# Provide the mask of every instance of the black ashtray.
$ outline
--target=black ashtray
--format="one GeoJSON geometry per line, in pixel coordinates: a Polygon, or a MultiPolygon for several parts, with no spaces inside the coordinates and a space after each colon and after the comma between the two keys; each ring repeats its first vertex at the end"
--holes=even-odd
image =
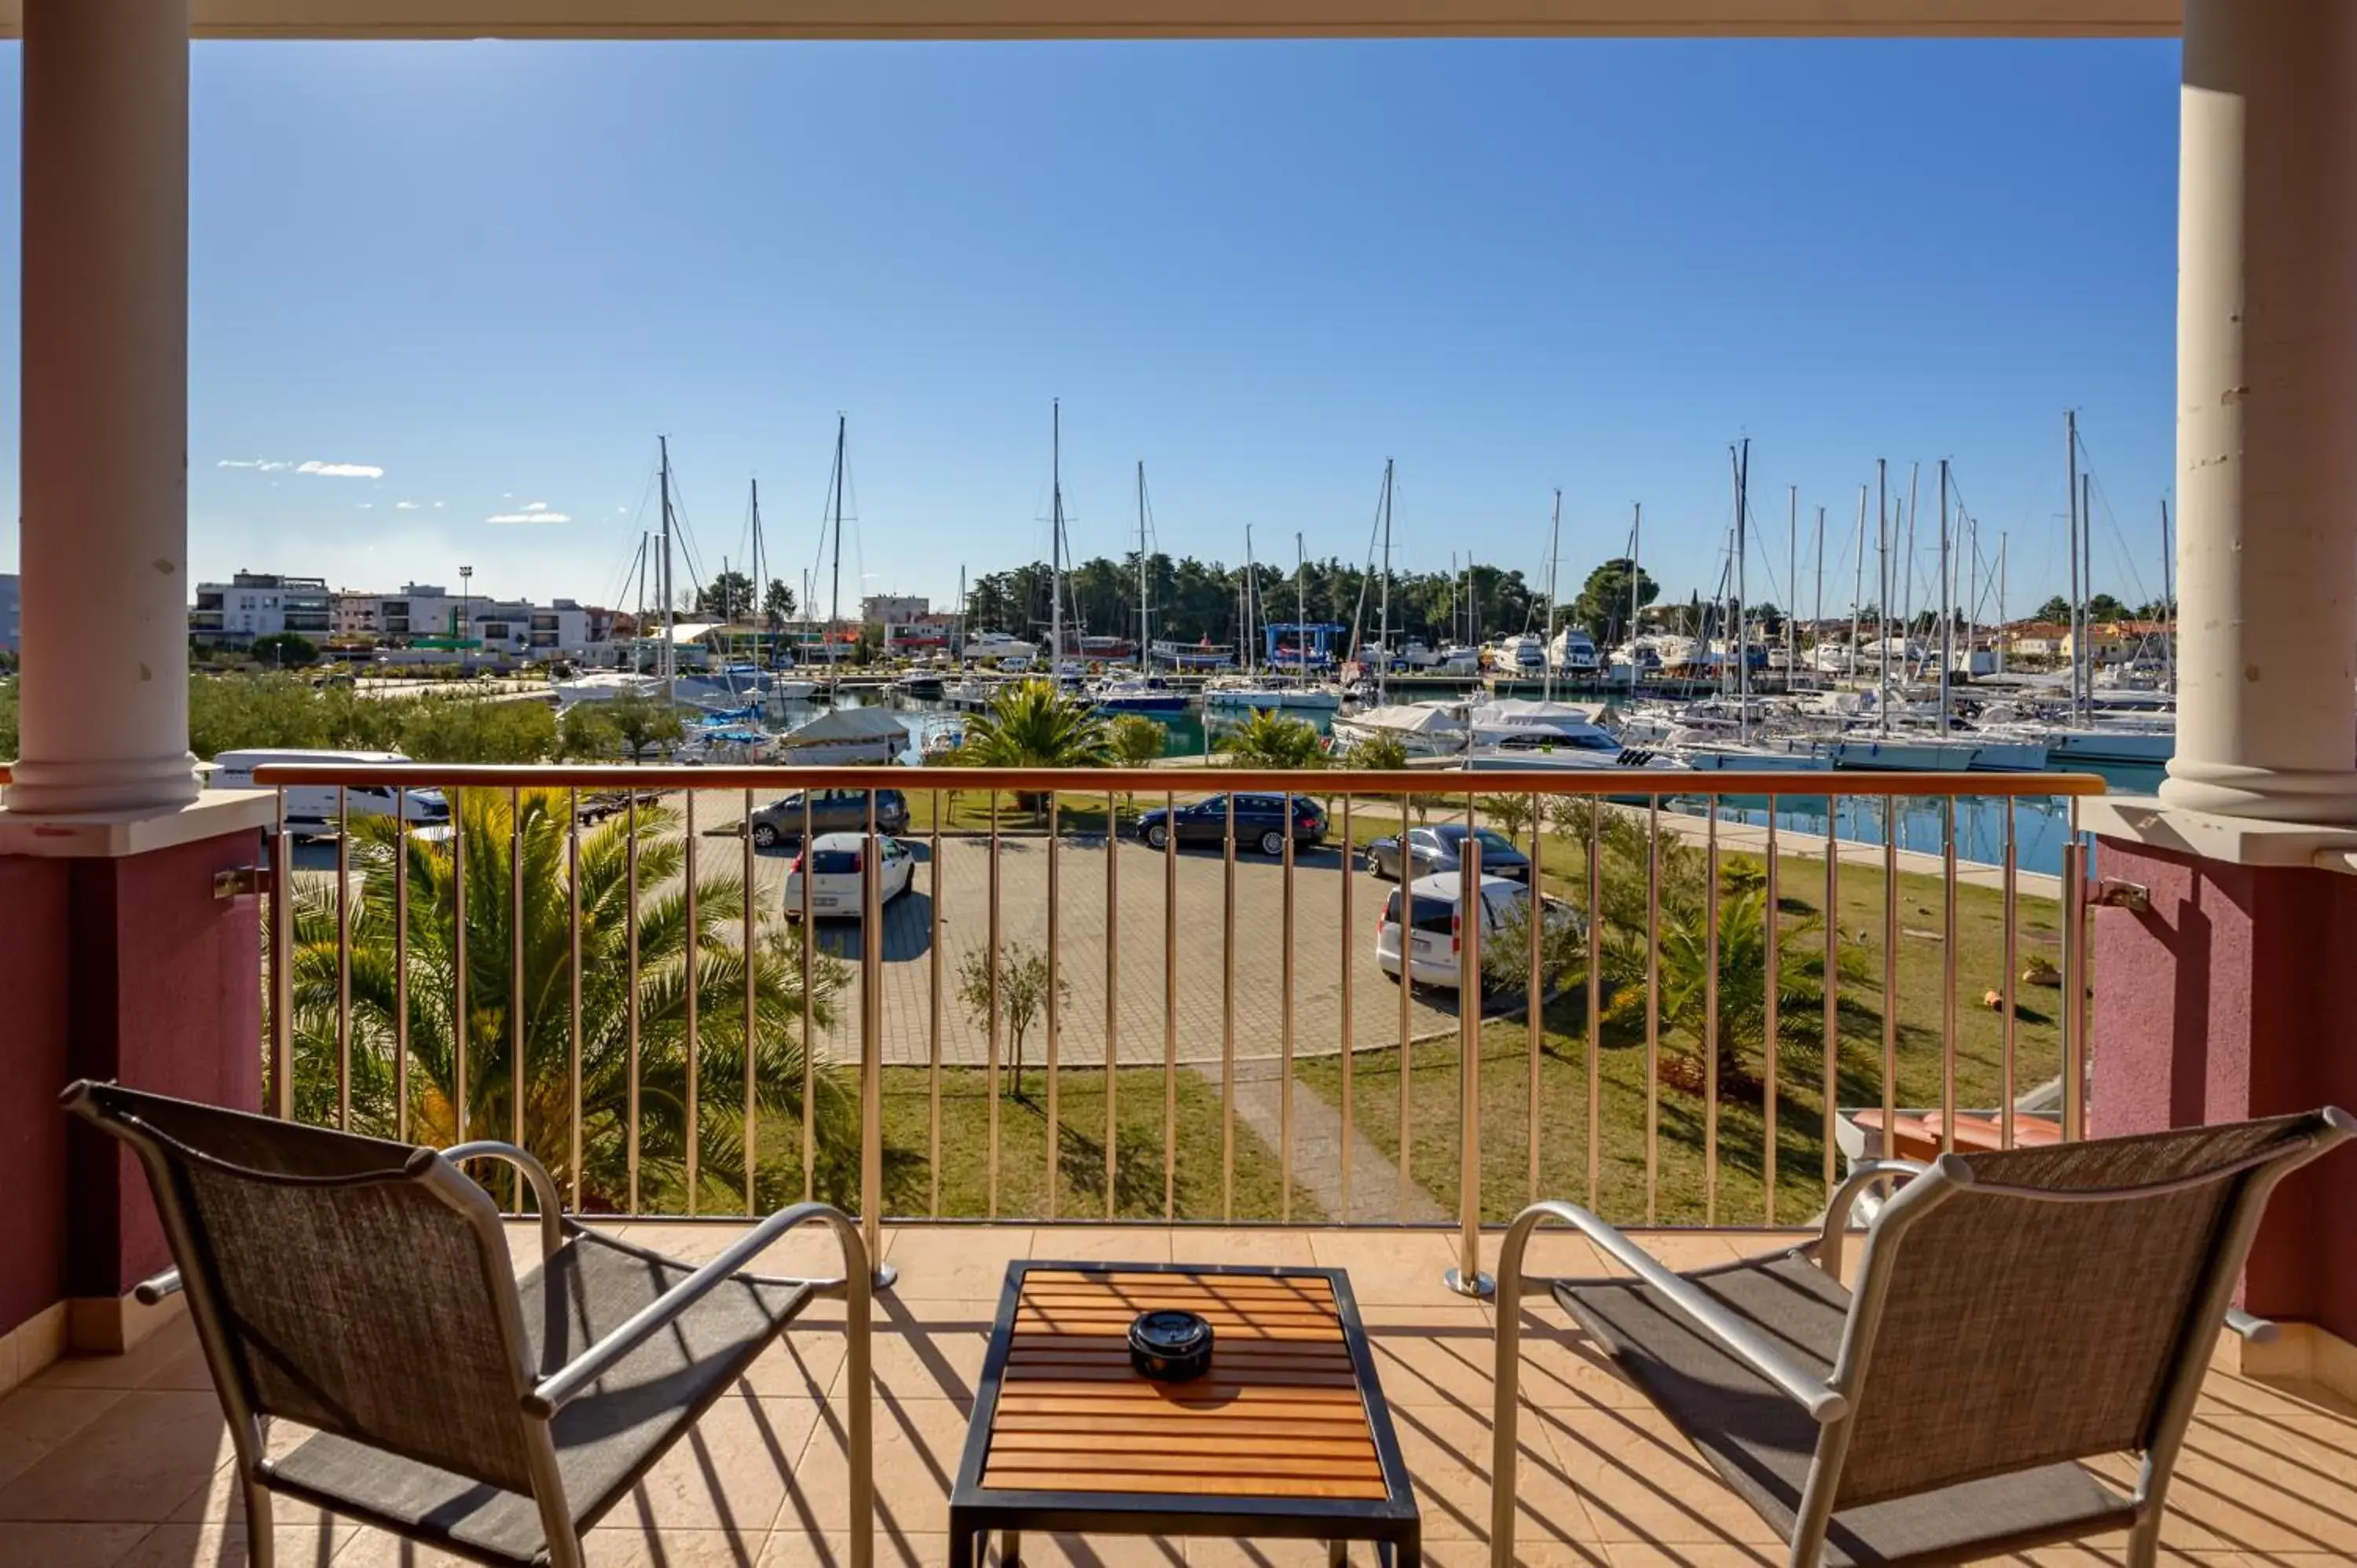
{"type": "Polygon", "coordinates": [[[1210,1369],[1214,1336],[1210,1323],[1195,1313],[1172,1309],[1157,1309],[1141,1313],[1131,1324],[1127,1337],[1132,1366],[1141,1375],[1152,1380],[1176,1382],[1199,1378],[1210,1369]]]}

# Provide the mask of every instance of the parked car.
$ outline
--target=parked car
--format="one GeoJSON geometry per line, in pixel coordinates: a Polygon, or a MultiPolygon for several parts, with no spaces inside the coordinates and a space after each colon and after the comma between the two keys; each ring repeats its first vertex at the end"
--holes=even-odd
{"type": "MultiPolygon", "coordinates": [[[[804,852],[796,857],[786,878],[783,903],[788,918],[800,919],[804,907],[803,879],[810,878],[809,907],[812,918],[858,917],[862,908],[864,856],[868,841],[864,832],[816,833],[804,852]]],[[[879,903],[885,907],[909,889],[913,880],[913,855],[906,844],[895,838],[879,836],[879,903]]]]}
{"type": "MultiPolygon", "coordinates": [[[[1389,892],[1376,929],[1375,953],[1379,969],[1395,980],[1401,975],[1402,908],[1405,905],[1410,983],[1452,989],[1459,987],[1462,936],[1462,873],[1453,870],[1419,878],[1389,892]]],[[[1513,918],[1532,893],[1524,882],[1485,875],[1480,879],[1480,931],[1485,944],[1513,918]]],[[[1577,912],[1560,900],[1547,899],[1544,918],[1551,929],[1560,922],[1578,925],[1577,912]]]]}
{"type": "MultiPolygon", "coordinates": [[[[1180,844],[1222,845],[1226,835],[1230,796],[1222,794],[1190,805],[1146,811],[1138,818],[1138,836],[1152,848],[1163,848],[1174,836],[1180,844]]],[[[1271,856],[1282,855],[1286,835],[1286,798],[1283,794],[1238,792],[1233,795],[1235,842],[1271,856]]],[[[1297,794],[1293,798],[1293,837],[1297,851],[1322,843],[1328,830],[1328,816],[1320,802],[1297,794]]]]}
{"type": "MultiPolygon", "coordinates": [[[[1462,844],[1469,831],[1462,822],[1415,827],[1408,834],[1408,881],[1437,872],[1455,873],[1461,869],[1462,844]]],[[[1479,839],[1482,875],[1527,881],[1531,870],[1528,857],[1503,834],[1485,827],[1470,830],[1479,839]]],[[[1372,841],[1366,850],[1372,870],[1378,875],[1397,881],[1403,877],[1399,839],[1395,833],[1372,841]]]]}
{"type": "MultiPolygon", "coordinates": [[[[813,835],[833,832],[863,833],[867,824],[867,792],[863,790],[830,789],[809,791],[809,827],[813,835]]],[[[752,814],[749,828],[755,845],[764,849],[801,840],[804,824],[804,793],[796,791],[759,809],[752,814]]],[[[907,831],[909,813],[905,795],[897,789],[876,790],[876,825],[879,833],[895,834],[907,831]]]]}

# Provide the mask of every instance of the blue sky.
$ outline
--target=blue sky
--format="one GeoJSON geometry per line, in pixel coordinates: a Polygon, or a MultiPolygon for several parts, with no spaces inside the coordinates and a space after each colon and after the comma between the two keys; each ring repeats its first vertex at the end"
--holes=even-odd
{"type": "MultiPolygon", "coordinates": [[[[1909,465],[1949,457],[1988,552],[2007,530],[2017,611],[2062,583],[2063,409],[2079,407],[2099,487],[2097,585],[2132,598],[2158,594],[2157,508],[2170,480],[2177,48],[2173,44],[1560,43],[199,46],[194,69],[190,505],[192,575],[281,569],[367,588],[475,575],[478,591],[612,601],[651,510],[655,433],[670,434],[685,510],[707,570],[742,553],[747,478],[758,474],[778,575],[813,564],[836,411],[849,415],[855,505],[845,585],[950,596],[959,576],[1045,555],[1050,398],[1064,400],[1066,491],[1076,553],[1117,553],[1134,530],[1133,463],[1146,460],[1162,549],[1234,561],[1251,522],[1261,556],[1362,555],[1383,458],[1397,458],[1400,562],[1445,568],[1453,553],[1537,570],[1553,489],[1563,488],[1567,574],[1621,549],[1632,500],[1646,503],[1647,564],[1675,593],[1716,583],[1729,510],[1727,445],[1749,436],[1754,510],[1767,534],[1753,595],[1781,594],[1787,484],[1829,516],[1827,604],[1846,607],[1858,487],[1886,456],[1903,491],[1909,465]]],[[[0,48],[0,219],[15,228],[21,55],[0,48]]],[[[0,377],[0,517],[16,514],[16,383],[0,377]]],[[[0,360],[16,357],[14,246],[0,263],[0,360]]]]}

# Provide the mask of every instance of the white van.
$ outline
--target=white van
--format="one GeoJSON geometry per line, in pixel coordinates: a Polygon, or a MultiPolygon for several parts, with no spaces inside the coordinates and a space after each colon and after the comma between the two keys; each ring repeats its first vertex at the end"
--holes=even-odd
{"type": "MultiPolygon", "coordinates": [[[[1379,917],[1374,950],[1379,969],[1395,980],[1401,973],[1402,911],[1406,911],[1410,983],[1453,989],[1460,983],[1462,872],[1453,870],[1431,874],[1391,891],[1379,917]]],[[[1479,886],[1482,940],[1487,944],[1506,926],[1531,894],[1523,881],[1484,874],[1479,886]]],[[[1550,897],[1545,902],[1545,920],[1551,929],[1562,922],[1577,926],[1578,917],[1568,906],[1550,897]]]]}
{"type": "MultiPolygon", "coordinates": [[[[274,764],[379,766],[410,762],[406,755],[392,752],[285,748],[238,750],[218,755],[209,786],[214,789],[259,789],[253,775],[258,767],[274,764]]],[[[301,835],[330,829],[337,820],[339,789],[332,785],[286,787],[285,790],[285,817],[289,831],[301,835]]],[[[394,789],[381,786],[351,786],[342,790],[345,810],[352,818],[393,815],[397,806],[394,789]]],[[[401,800],[405,821],[428,825],[447,824],[450,816],[447,800],[438,789],[410,789],[401,800]]]]}

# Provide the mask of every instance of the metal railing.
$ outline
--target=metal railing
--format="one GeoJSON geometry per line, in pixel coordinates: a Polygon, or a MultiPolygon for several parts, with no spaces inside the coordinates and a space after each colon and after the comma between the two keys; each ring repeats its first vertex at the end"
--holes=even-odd
{"type": "Polygon", "coordinates": [[[1840,1143],[1870,1121],[1885,1150],[1913,1110],[1943,1147],[1975,1135],[1975,1110],[2011,1144],[2028,1085],[2060,1083],[2050,1125],[2083,1131],[2086,1050],[2083,866],[2074,802],[2104,788],[2095,777],[1531,770],[1505,772],[363,766],[265,766],[259,783],[333,809],[316,843],[277,833],[268,934],[267,1087],[274,1113],[445,1144],[496,1135],[532,1148],[561,1173],[568,1204],[627,1213],[747,1214],[818,1196],[856,1209],[871,1235],[884,1217],[1454,1224],[1464,1289],[1479,1288],[1477,1231],[1538,1197],[1569,1196],[1629,1222],[1785,1227],[1803,1219],[1837,1181],[1840,1143]],[[1417,960],[1418,911],[1450,885],[1367,886],[1370,840],[1452,829],[1464,888],[1505,859],[1496,825],[1540,899],[1457,906],[1446,957],[1417,960]],[[2018,868],[2018,801],[2044,797],[2068,834],[2058,880],[2018,868]],[[2005,816],[1993,865],[1959,863],[1958,805],[1985,801],[2005,816]],[[2022,963],[2050,952],[2062,981],[2051,1011],[2019,1004],[2022,963]],[[1835,804],[1879,802],[1882,843],[1837,839],[1835,804]],[[823,886],[813,842],[834,832],[853,883],[823,886]],[[1379,993],[1387,942],[1405,972],[1394,1010],[1379,993]],[[1958,1002],[1968,971],[1991,983],[1968,1021],[1958,1002]],[[1920,816],[1940,849],[1907,852],[1897,841],[1920,816]],[[1037,1140],[1037,1178],[1008,1155],[1037,1140]],[[799,821],[764,804],[799,790],[799,821]]]}

